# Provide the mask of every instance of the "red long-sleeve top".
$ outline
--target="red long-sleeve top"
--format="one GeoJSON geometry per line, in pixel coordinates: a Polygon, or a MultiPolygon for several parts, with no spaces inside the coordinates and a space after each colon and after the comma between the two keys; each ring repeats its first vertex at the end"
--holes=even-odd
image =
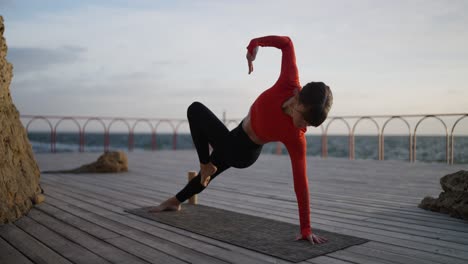
{"type": "Polygon", "coordinates": [[[310,221],[310,210],[308,181],[306,171],[306,140],[305,136],[306,128],[300,129],[294,126],[292,118],[283,112],[282,105],[286,100],[293,96],[295,90],[299,91],[301,90],[293,43],[289,37],[275,36],[268,36],[252,39],[247,48],[251,55],[255,47],[262,46],[275,47],[282,50],[282,56],[281,73],[276,83],[270,88],[262,93],[255,101],[250,109],[251,127],[260,140],[266,142],[279,141],[283,143],[286,147],[290,156],[292,167],[294,184],[294,188],[298,204],[301,234],[304,237],[311,234],[310,221]]]}

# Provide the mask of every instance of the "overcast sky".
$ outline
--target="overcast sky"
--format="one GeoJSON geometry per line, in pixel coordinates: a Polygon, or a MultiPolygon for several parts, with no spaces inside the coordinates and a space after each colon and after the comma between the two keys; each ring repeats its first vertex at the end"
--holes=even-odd
{"type": "Polygon", "coordinates": [[[291,37],[295,45],[298,65],[302,86],[311,81],[323,81],[331,87],[334,95],[333,115],[414,114],[468,112],[468,1],[390,1],[386,0],[352,1],[222,1],[218,0],[182,1],[105,1],[43,0],[39,1],[0,0],[0,14],[4,17],[6,29],[5,36],[9,47],[8,60],[14,64],[14,76],[11,89],[14,102],[21,114],[132,116],[145,117],[184,118],[187,105],[196,100],[203,102],[219,116],[226,110],[228,118],[240,118],[246,115],[250,106],[257,96],[275,82],[279,76],[281,52],[274,48],[261,48],[254,64],[254,72],[249,76],[245,56],[247,43],[253,38],[266,35],[286,35],[291,37]]]}

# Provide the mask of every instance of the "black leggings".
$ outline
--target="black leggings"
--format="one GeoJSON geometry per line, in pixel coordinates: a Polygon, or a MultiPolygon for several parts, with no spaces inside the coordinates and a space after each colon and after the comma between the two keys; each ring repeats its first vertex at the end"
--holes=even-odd
{"type": "MultiPolygon", "coordinates": [[[[241,168],[245,168],[251,166],[258,158],[261,152],[263,145],[255,144],[248,136],[242,128],[242,122],[230,132],[223,123],[205,106],[198,102],[194,102],[188,108],[187,113],[191,134],[199,159],[200,163],[205,164],[212,162],[217,168],[216,173],[211,176],[210,182],[218,175],[230,167],[241,168]],[[209,149],[210,144],[213,149],[210,156],[209,149]]],[[[190,181],[176,196],[178,201],[183,202],[206,188],[201,183],[201,175],[199,171],[197,176],[190,181]]]]}

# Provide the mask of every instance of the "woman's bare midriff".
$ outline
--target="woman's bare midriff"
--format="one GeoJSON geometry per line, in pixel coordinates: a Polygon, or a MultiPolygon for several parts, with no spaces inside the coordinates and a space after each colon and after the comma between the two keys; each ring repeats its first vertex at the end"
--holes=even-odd
{"type": "Polygon", "coordinates": [[[246,133],[253,142],[259,145],[263,145],[267,143],[268,142],[264,142],[257,137],[252,128],[250,118],[250,113],[244,118],[243,123],[243,128],[246,133]]]}

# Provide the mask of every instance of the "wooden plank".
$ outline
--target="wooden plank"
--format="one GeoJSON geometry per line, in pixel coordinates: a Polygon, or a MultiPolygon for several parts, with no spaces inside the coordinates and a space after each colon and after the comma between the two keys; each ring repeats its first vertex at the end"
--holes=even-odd
{"type": "MultiPolygon", "coordinates": [[[[371,230],[374,230],[371,228],[378,229],[384,231],[392,231],[401,233],[401,235],[419,235],[424,236],[425,241],[427,237],[431,237],[438,240],[443,240],[452,241],[460,243],[467,243],[467,239],[462,237],[458,237],[458,238],[454,236],[446,235],[436,230],[432,232],[428,233],[425,231],[421,231],[405,228],[401,225],[393,227],[389,225],[385,224],[379,225],[380,224],[369,223],[366,221],[355,221],[349,220],[345,222],[348,224],[354,224],[355,227],[362,226],[368,228],[371,230]]],[[[290,214],[285,211],[284,216],[288,216],[290,214]]],[[[337,220],[331,219],[327,219],[327,221],[335,221],[337,220]]],[[[221,201],[220,197],[219,199],[215,199],[219,202],[221,201]]],[[[340,220],[339,222],[341,223],[344,221],[340,220]]],[[[441,241],[436,243],[441,243],[441,241]]],[[[284,208],[282,211],[284,212],[284,208]]],[[[95,204],[98,205],[100,204],[95,204]]]]}
{"type": "Polygon", "coordinates": [[[188,263],[180,259],[175,254],[175,256],[167,254],[167,253],[156,250],[154,248],[129,238],[122,236],[120,237],[106,239],[107,242],[118,247],[126,247],[128,251],[134,255],[139,257],[145,260],[150,263],[158,264],[159,263],[164,263],[177,264],[188,263]]]}
{"type": "MultiPolygon", "coordinates": [[[[179,154],[178,156],[180,156],[179,154]]],[[[172,154],[171,153],[171,155],[172,155],[172,154]]],[[[137,160],[138,160],[138,159],[137,158],[137,160]]],[[[146,158],[146,160],[147,160],[147,159],[146,158]]],[[[141,162],[140,161],[140,163],[141,163],[141,162]]],[[[323,167],[323,166],[322,165],[322,167],[323,167]]],[[[354,165],[354,167],[355,167],[355,166],[354,165]]]]}
{"type": "MultiPolygon", "coordinates": [[[[467,249],[466,244],[448,243],[434,239],[429,239],[424,236],[414,236],[396,232],[390,232],[380,229],[361,227],[355,225],[342,222],[336,222],[332,219],[322,221],[316,217],[311,219],[317,228],[322,228],[329,231],[362,237],[369,239],[397,245],[404,245],[408,247],[430,252],[434,252],[467,259],[467,249]],[[316,225],[317,222],[321,225],[316,225]]],[[[294,223],[294,221],[290,221],[286,218],[278,218],[267,212],[263,212],[257,208],[253,208],[250,210],[244,212],[247,213],[279,220],[284,221],[288,221],[294,223]]],[[[238,209],[238,207],[231,206],[229,210],[238,209]]],[[[213,205],[207,202],[204,204],[213,205]]]]}
{"type": "MultiPolygon", "coordinates": [[[[441,250],[443,252],[447,251],[442,248],[436,247],[432,247],[423,243],[416,248],[421,249],[427,250],[427,249],[436,251],[436,252],[441,250]]],[[[413,242],[411,242],[399,239],[395,239],[395,242],[393,243],[399,244],[415,246],[413,242]]],[[[373,237],[377,238],[379,240],[388,241],[389,239],[384,237],[383,239],[382,237],[377,235],[373,235],[373,237]]],[[[355,234],[350,234],[353,235],[357,235],[355,234]]],[[[340,230],[337,231],[340,232],[340,230]]],[[[342,229],[345,230],[347,229],[342,229]]],[[[335,231],[337,230],[332,230],[335,231]]],[[[91,200],[90,202],[92,202],[91,200]]]]}
{"type": "MultiPolygon", "coordinates": [[[[368,201],[366,201],[362,203],[362,207],[366,207],[368,208],[373,206],[371,203],[370,205],[368,201]]],[[[424,216],[424,220],[427,224],[427,220],[428,214],[425,214],[424,216]]],[[[398,210],[401,213],[400,211],[402,210],[400,206],[399,208],[395,208],[395,212],[396,211],[398,210]]],[[[313,195],[312,200],[313,201],[315,201],[315,197],[313,195]]],[[[429,215],[429,217],[433,216],[434,215],[429,215]]],[[[279,200],[275,200],[276,203],[279,200]]],[[[446,216],[442,216],[440,217],[444,217],[446,216]]],[[[387,209],[386,207],[385,209],[387,209]]],[[[420,211],[422,211],[421,209],[420,211]]],[[[464,223],[463,224],[464,226],[464,223]]]]}
{"type": "MultiPolygon", "coordinates": [[[[40,205],[38,209],[52,215],[65,222],[93,235],[102,233],[105,235],[99,238],[103,239],[115,238],[121,236],[109,230],[94,224],[91,222],[74,215],[66,212],[46,203],[40,205]],[[106,230],[105,232],[98,230],[100,229],[106,230]]],[[[186,245],[192,243],[183,237],[189,237],[197,239],[193,246],[203,250],[206,246],[199,247],[204,243],[208,245],[214,245],[217,243],[211,239],[204,239],[205,237],[196,235],[192,237],[192,233],[182,230],[170,227],[166,225],[159,224],[158,236],[163,237],[172,242],[186,245]]],[[[236,259],[237,254],[232,251],[236,248],[228,248],[229,250],[219,249],[219,246],[213,247],[204,249],[214,253],[218,251],[217,255],[224,256],[227,258],[236,259]]],[[[243,263],[262,263],[257,257],[242,258],[242,256],[238,259],[243,263]]],[[[275,262],[276,258],[272,258],[268,261],[275,262]]],[[[127,245],[120,249],[127,250],[127,245]]],[[[78,210],[76,215],[82,215],[78,210]]],[[[224,244],[221,248],[226,248],[224,244]]],[[[147,221],[151,223],[155,221],[147,221]]],[[[250,253],[247,249],[245,251],[250,253]]]]}
{"type": "MultiPolygon", "coordinates": [[[[361,220],[365,218],[363,217],[355,216],[357,217],[350,217],[358,220],[361,220]]],[[[292,210],[296,210],[295,206],[296,208],[296,206],[294,203],[292,206],[294,207],[290,209],[292,210]]],[[[264,206],[270,208],[271,206],[271,204],[266,205],[264,206]]],[[[236,196],[239,197],[241,196],[236,196]]],[[[277,202],[279,201],[274,201],[277,202]]],[[[132,196],[133,198],[133,195],[132,196]]]]}
{"type": "Polygon", "coordinates": [[[432,232],[432,235],[427,236],[430,237],[447,241],[455,242],[464,244],[468,244],[468,232],[462,231],[456,231],[447,229],[437,228],[432,227],[424,225],[424,221],[420,221],[409,224],[409,223],[399,221],[400,217],[398,220],[390,220],[379,218],[375,218],[374,217],[363,220],[367,223],[371,223],[376,225],[385,226],[391,226],[399,228],[403,228],[405,230],[413,230],[415,234],[426,235],[432,232]]]}
{"type": "Polygon", "coordinates": [[[408,248],[401,246],[389,244],[373,241],[371,241],[362,246],[373,249],[377,249],[389,252],[400,254],[407,256],[411,256],[423,260],[433,261],[439,263],[462,264],[466,264],[466,260],[460,259],[447,256],[436,253],[430,253],[408,248]]]}
{"type": "MultiPolygon", "coordinates": [[[[315,227],[326,230],[365,238],[369,239],[397,245],[403,245],[420,250],[452,255],[463,258],[467,258],[466,252],[467,248],[466,245],[441,241],[434,239],[429,239],[423,236],[419,237],[398,232],[398,230],[391,232],[378,228],[369,228],[343,222],[338,222],[333,219],[328,219],[323,221],[319,218],[313,216],[312,220],[315,227]]],[[[297,223],[297,220],[291,220],[287,218],[277,216],[268,211],[263,211],[256,208],[237,210],[241,208],[237,206],[230,206],[230,210],[233,210],[255,215],[293,223],[297,223]]],[[[213,203],[207,202],[203,204],[213,206],[220,206],[213,203]]]]}
{"type": "Polygon", "coordinates": [[[347,249],[346,251],[368,256],[371,257],[384,260],[390,260],[394,263],[399,263],[406,264],[404,263],[421,264],[437,264],[440,262],[436,262],[425,259],[421,259],[414,257],[410,256],[406,256],[401,254],[389,252],[383,250],[368,248],[370,247],[364,247],[354,246],[347,249]]]}
{"type": "MultiPolygon", "coordinates": [[[[381,221],[384,223],[374,223],[371,221],[369,221],[373,219],[368,219],[363,222],[366,226],[373,225],[378,228],[381,228],[385,230],[389,230],[400,231],[404,233],[412,234],[421,235],[427,236],[427,234],[431,235],[433,238],[456,242],[461,243],[467,243],[466,234],[455,232],[451,233],[450,230],[430,229],[420,225],[408,225],[395,221],[381,221]],[[369,222],[372,224],[365,224],[369,222]],[[425,232],[429,230],[431,232],[425,232]]],[[[313,210],[314,215],[321,212],[320,210],[313,210]]],[[[235,197],[227,197],[234,202],[235,197]]],[[[217,201],[221,201],[222,199],[218,197],[217,201]]],[[[328,215],[327,211],[322,213],[328,215]]],[[[336,214],[332,214],[333,217],[337,216],[336,214]]],[[[272,204],[268,209],[271,209],[272,204]]],[[[365,220],[363,219],[357,219],[360,220],[365,220]]],[[[422,224],[422,222],[418,224],[422,224]]],[[[254,206],[257,207],[257,205],[254,206]]]]}
{"type": "Polygon", "coordinates": [[[226,258],[235,263],[289,263],[289,262],[266,255],[253,251],[230,244],[216,240],[181,229],[167,225],[163,224],[144,218],[134,215],[128,215],[128,217],[147,224],[152,225],[162,230],[166,230],[173,233],[186,237],[192,238],[198,240],[198,243],[204,243],[208,244],[227,250],[227,253],[219,252],[220,256],[226,254],[226,258]]]}
{"type": "MultiPolygon", "coordinates": [[[[392,231],[400,231],[401,233],[401,228],[396,228],[392,231]]],[[[359,223],[351,223],[349,224],[354,224],[358,226],[363,224],[359,223]]],[[[435,241],[440,244],[437,244],[440,246],[441,241],[435,241]]],[[[384,225],[382,225],[382,229],[386,229],[384,225]]],[[[399,236],[406,235],[404,234],[399,234],[399,236]]],[[[424,239],[422,238],[419,240],[426,240],[424,237],[424,239]]],[[[331,220],[327,220],[328,223],[331,220]]],[[[377,226],[378,229],[381,226],[377,226]]],[[[216,200],[219,202],[219,199],[216,200]]],[[[365,226],[368,224],[364,225],[365,226]]],[[[256,209],[258,209],[257,207],[256,209]]],[[[436,238],[435,236],[434,238],[436,238]]],[[[416,239],[418,239],[417,237],[416,239]]]]}
{"type": "MultiPolygon", "coordinates": [[[[394,217],[391,221],[386,221],[393,223],[399,222],[399,227],[404,226],[405,221],[417,224],[415,227],[418,228],[423,228],[423,226],[431,223],[426,217],[420,221],[412,220],[411,221],[407,215],[401,216],[398,218],[394,217]]],[[[453,231],[454,236],[466,237],[459,232],[466,229],[467,231],[466,224],[464,224],[458,228],[451,223],[444,225],[440,224],[439,227],[442,228],[449,227],[452,229],[456,229],[457,232],[453,231]]],[[[368,213],[362,213],[358,211],[356,207],[349,206],[353,211],[350,212],[357,212],[355,213],[363,216],[356,216],[356,218],[352,217],[350,218],[357,220],[362,220],[367,219],[371,222],[375,221],[368,218],[376,215],[368,213]]],[[[333,211],[323,211],[315,209],[318,206],[312,207],[314,215],[322,213],[328,215],[339,216],[333,211]]],[[[294,203],[287,207],[291,207],[291,211],[296,211],[296,206],[294,203]]],[[[265,208],[271,208],[276,204],[265,204],[265,208]]],[[[444,229],[444,234],[449,234],[451,230],[444,229]]],[[[216,197],[216,200],[222,200],[223,195],[219,197],[216,197]]],[[[236,199],[241,196],[237,195],[232,198],[227,199],[236,199]]],[[[260,200],[258,199],[250,203],[256,203],[260,200]]],[[[273,201],[277,204],[280,204],[281,201],[273,201]]],[[[432,232],[439,233],[443,233],[436,230],[432,232]]],[[[94,187],[93,186],[89,187],[82,187],[86,189],[94,187]]],[[[347,214],[351,211],[346,211],[343,215],[347,214]]],[[[328,210],[333,207],[327,206],[328,210]]],[[[210,190],[212,194],[215,191],[210,190]]],[[[110,198],[107,200],[111,200],[114,198],[110,198]]],[[[139,193],[143,193],[140,190],[139,193]]],[[[241,199],[240,202],[244,202],[241,199]]],[[[256,204],[255,206],[260,206],[256,204]]],[[[432,224],[433,226],[437,224],[432,224]]]]}
{"type": "Polygon", "coordinates": [[[34,262],[32,262],[20,252],[18,251],[3,239],[0,236],[0,263],[7,264],[31,264],[34,262]]]}
{"type": "Polygon", "coordinates": [[[19,228],[13,224],[8,224],[0,226],[0,236],[19,251],[30,260],[35,263],[42,264],[56,263],[61,264],[71,264],[71,262],[48,247],[41,242],[19,228]]]}
{"type": "Polygon", "coordinates": [[[86,232],[100,239],[104,239],[113,238],[121,236],[121,235],[111,231],[84,219],[79,216],[68,213],[58,208],[51,205],[47,201],[44,203],[36,206],[35,208],[52,216],[55,218],[86,232]]]}
{"type": "MultiPolygon", "coordinates": [[[[189,248],[199,251],[217,258],[220,258],[226,261],[231,261],[235,260],[240,263],[262,263],[266,255],[260,254],[246,256],[238,252],[234,252],[225,249],[228,244],[222,243],[216,240],[212,240],[213,243],[202,243],[198,238],[202,237],[204,236],[200,236],[196,239],[191,239],[196,237],[191,236],[189,240],[186,236],[181,236],[176,233],[166,231],[164,228],[157,228],[145,222],[144,218],[136,217],[139,219],[132,219],[133,215],[121,216],[115,215],[113,216],[108,214],[101,208],[99,208],[91,204],[88,204],[82,201],[70,200],[77,206],[78,206],[84,210],[92,211],[96,213],[124,224],[129,225],[137,229],[147,232],[151,231],[152,235],[157,236],[189,248]],[[255,257],[261,258],[259,260],[255,257]]],[[[240,250],[244,250],[242,248],[236,247],[232,247],[240,250]]],[[[83,215],[83,212],[78,214],[83,215]]],[[[161,225],[167,227],[167,225],[161,225]]],[[[274,262],[278,262],[276,259],[274,262]]]]}
{"type": "MultiPolygon", "coordinates": [[[[126,216],[110,212],[98,207],[88,204],[76,199],[72,199],[68,197],[54,193],[54,197],[49,196],[49,203],[68,212],[78,215],[94,223],[102,226],[122,235],[135,240],[141,243],[159,250],[171,256],[174,256],[185,261],[189,261],[208,263],[225,263],[231,261],[225,256],[226,250],[221,254],[218,250],[213,250],[218,246],[212,245],[202,244],[191,239],[184,238],[181,244],[170,241],[177,234],[169,234],[169,238],[161,235],[162,231],[150,225],[137,221],[126,216]],[[71,204],[63,202],[66,201],[71,204]]],[[[116,239],[105,239],[110,242],[120,241],[116,239]]]]}
{"type": "Polygon", "coordinates": [[[340,250],[342,251],[337,251],[327,255],[327,256],[350,262],[364,264],[394,264],[393,260],[386,260],[378,259],[377,257],[373,256],[369,256],[356,253],[344,250],[340,250]]]}
{"type": "MultiPolygon", "coordinates": [[[[427,219],[424,220],[427,222],[427,219]]],[[[271,205],[270,206],[271,208],[271,205]]],[[[295,209],[294,208],[294,210],[295,210],[295,209]]],[[[402,219],[403,219],[403,218],[402,217],[402,219]]]]}
{"type": "MultiPolygon", "coordinates": [[[[151,263],[161,263],[161,261],[166,263],[181,263],[181,260],[178,259],[156,249],[148,246],[136,240],[130,239],[119,234],[120,235],[115,235],[103,237],[103,241],[112,245],[118,248],[123,249],[127,252],[144,260],[151,263]],[[122,241],[126,241],[126,244],[119,243],[122,241]]],[[[102,224],[107,225],[104,223],[107,219],[96,217],[90,219],[89,215],[93,215],[94,214],[84,211],[79,211],[76,215],[65,213],[71,216],[80,217],[84,217],[82,221],[74,221],[74,223],[82,228],[85,228],[90,225],[82,222],[94,223],[93,220],[102,224]]],[[[51,208],[55,208],[51,205],[46,206],[41,206],[41,210],[48,211],[55,211],[60,209],[51,210],[51,208]]],[[[117,229],[122,230],[127,229],[130,233],[132,228],[119,226],[117,229]]],[[[96,224],[93,225],[99,226],[94,228],[95,231],[99,228],[105,230],[111,230],[101,227],[96,224]]],[[[68,208],[72,207],[58,201],[57,202],[63,205],[68,208]]],[[[53,198],[48,199],[53,201],[53,198]]],[[[111,231],[108,231],[116,234],[118,234],[111,231]]],[[[138,238],[136,235],[134,238],[138,238]]]]}
{"type": "MultiPolygon", "coordinates": [[[[88,197],[99,197],[99,199],[96,199],[96,203],[100,203],[102,206],[106,206],[113,212],[121,214],[129,214],[122,210],[120,206],[112,206],[115,204],[116,200],[120,202],[121,205],[130,205],[129,201],[131,201],[135,198],[123,192],[120,192],[112,189],[94,185],[85,185],[77,183],[73,184],[65,185],[54,182],[48,181],[44,181],[42,184],[44,189],[46,190],[46,196],[48,186],[59,188],[65,188],[69,191],[76,192],[80,189],[82,190],[82,194],[88,197]],[[76,188],[66,188],[69,186],[72,186],[76,188]]],[[[147,201],[149,202],[152,200],[148,199],[147,201]]]]}
{"type": "MultiPolygon", "coordinates": [[[[33,209],[28,213],[28,217],[32,218],[32,219],[50,229],[69,240],[77,244],[112,263],[149,263],[144,261],[143,261],[128,253],[88,234],[83,231],[56,219],[36,209],[33,209]]],[[[115,238],[121,236],[113,236],[115,238]]]]}
{"type": "MultiPolygon", "coordinates": [[[[144,185],[139,185],[143,187],[141,188],[144,188],[144,185]]],[[[138,178],[134,179],[136,181],[139,179],[136,179],[138,178]]],[[[92,180],[91,178],[90,180],[92,180]]]]}
{"type": "Polygon", "coordinates": [[[307,263],[320,264],[353,264],[356,262],[351,262],[342,260],[327,256],[320,256],[307,261],[309,262],[307,263]]]}
{"type": "Polygon", "coordinates": [[[38,223],[30,218],[25,216],[15,222],[15,225],[32,236],[39,240],[50,248],[57,252],[71,261],[75,263],[110,263],[101,257],[93,253],[79,245],[71,241],[38,223]]]}
{"type": "MultiPolygon", "coordinates": [[[[107,213],[102,213],[106,216],[121,223],[131,222],[127,224],[159,237],[163,237],[169,241],[204,252],[205,254],[222,259],[228,262],[241,263],[289,263],[289,262],[277,259],[269,256],[254,252],[218,241],[209,239],[202,236],[195,235],[185,231],[185,233],[190,234],[189,238],[181,235],[176,232],[171,232],[162,228],[156,227],[140,221],[131,219],[126,220],[127,216],[122,216],[118,215],[112,216],[107,213]],[[197,236],[203,240],[198,239],[194,240],[197,236]]],[[[110,243],[112,243],[117,246],[128,244],[126,241],[124,244],[118,242],[123,240],[111,238],[113,239],[105,239],[110,243]]],[[[75,208],[75,214],[88,218],[87,212],[75,208]]],[[[59,203],[63,203],[64,199],[55,200],[55,198],[49,197],[48,202],[59,203]]],[[[138,235],[135,237],[131,236],[131,238],[141,241],[145,241],[146,240],[145,236],[138,235]]],[[[213,261],[209,262],[206,255],[201,263],[213,263],[213,261]]],[[[193,255],[190,261],[199,262],[193,255]]],[[[71,202],[75,205],[81,204],[80,202],[75,201],[71,202]]],[[[68,206],[68,210],[75,206],[68,206]]],[[[104,220],[99,220],[100,225],[104,220]]],[[[173,228],[165,225],[160,224],[162,226],[173,228]]],[[[86,207],[86,210],[90,210],[90,207],[86,207]]],[[[183,253],[179,251],[179,256],[183,253]]]]}

